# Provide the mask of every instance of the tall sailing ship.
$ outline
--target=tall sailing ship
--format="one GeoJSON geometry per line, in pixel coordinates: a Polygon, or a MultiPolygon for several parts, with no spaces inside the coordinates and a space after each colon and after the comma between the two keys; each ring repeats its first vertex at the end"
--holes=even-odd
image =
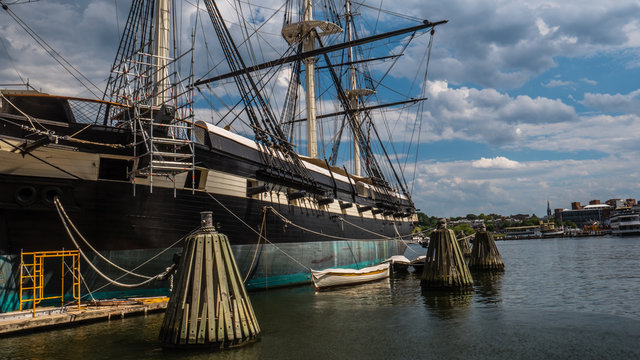
{"type": "MultiPolygon", "coordinates": [[[[181,238],[199,226],[199,211],[212,210],[219,230],[229,236],[238,265],[248,288],[262,288],[310,282],[310,269],[365,267],[405,251],[405,241],[417,219],[404,169],[388,148],[391,139],[383,139],[374,110],[420,103],[425,98],[413,97],[386,104],[369,102],[376,97],[386,73],[369,71],[367,67],[396,62],[413,39],[421,35],[433,37],[434,27],[447,21],[421,21],[417,25],[365,37],[356,37],[359,29],[349,0],[340,8],[332,1],[287,1],[275,14],[285,13],[281,35],[287,45],[275,60],[257,62],[251,43],[259,47],[254,17],[234,30],[222,17],[221,5],[214,0],[196,1],[191,21],[193,29],[211,29],[219,40],[214,53],[196,44],[195,30],[186,36],[173,33],[180,16],[176,2],[167,0],[134,0],[131,7],[106,88],[93,98],[58,96],[29,90],[0,90],[0,299],[3,312],[17,308],[21,252],[80,248],[86,256],[82,274],[83,289],[95,298],[168,294],[170,280],[142,281],[143,286],[120,287],[163,272],[179,250],[181,238]],[[397,39],[405,43],[392,55],[373,57],[370,45],[397,39]],[[271,98],[273,82],[281,79],[288,74],[287,88],[281,98],[271,98]],[[217,94],[217,90],[235,86],[228,97],[217,94]],[[334,125],[331,134],[319,120],[330,120],[334,125]],[[323,20],[314,17],[314,5],[321,7],[323,20]],[[217,66],[198,66],[198,60],[217,62],[217,66]],[[307,148],[304,156],[296,150],[307,148]]],[[[11,9],[12,5],[4,6],[10,16],[23,23],[11,9]]],[[[248,5],[238,0],[237,10],[248,5]]]]}

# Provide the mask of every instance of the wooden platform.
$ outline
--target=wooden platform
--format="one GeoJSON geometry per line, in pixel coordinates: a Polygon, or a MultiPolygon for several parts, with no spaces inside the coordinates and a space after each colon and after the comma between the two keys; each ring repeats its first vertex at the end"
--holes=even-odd
{"type": "Polygon", "coordinates": [[[103,301],[98,305],[83,305],[79,311],[77,306],[70,306],[65,309],[52,307],[36,309],[36,317],[31,310],[6,313],[0,314],[0,335],[15,334],[34,331],[48,330],[63,327],[76,326],[83,323],[102,321],[128,316],[141,315],[151,312],[165,311],[169,297],[148,298],[128,299],[123,301],[103,301]]]}

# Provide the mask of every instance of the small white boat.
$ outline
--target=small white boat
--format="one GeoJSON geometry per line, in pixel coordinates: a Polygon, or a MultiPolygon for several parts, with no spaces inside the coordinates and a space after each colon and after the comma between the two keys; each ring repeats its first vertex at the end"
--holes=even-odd
{"type": "Polygon", "coordinates": [[[410,262],[410,265],[413,266],[415,271],[422,271],[425,265],[426,257],[426,255],[423,255],[419,256],[410,262]]]}
{"type": "Polygon", "coordinates": [[[338,286],[357,284],[382,279],[389,277],[389,273],[390,263],[384,263],[379,265],[358,269],[331,268],[323,270],[311,270],[313,283],[317,289],[321,289],[338,286]]]}
{"type": "Polygon", "coordinates": [[[383,263],[390,263],[393,270],[394,271],[406,271],[410,263],[410,260],[406,257],[402,255],[395,255],[383,261],[383,263]]]}

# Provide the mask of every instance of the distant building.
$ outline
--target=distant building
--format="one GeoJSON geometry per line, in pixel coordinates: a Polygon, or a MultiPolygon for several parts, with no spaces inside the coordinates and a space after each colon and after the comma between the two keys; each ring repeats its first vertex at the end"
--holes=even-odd
{"type": "Polygon", "coordinates": [[[603,225],[608,225],[610,214],[614,207],[608,204],[599,204],[599,200],[598,203],[584,206],[580,206],[580,202],[576,203],[572,203],[572,210],[565,210],[554,213],[556,217],[563,222],[571,221],[581,228],[586,225],[591,225],[595,223],[603,225]],[[574,207],[575,204],[579,206],[574,207]]]}
{"type": "Polygon", "coordinates": [[[606,204],[611,206],[615,209],[620,208],[625,208],[625,207],[629,208],[633,207],[637,205],[637,203],[636,199],[630,198],[624,200],[622,199],[610,199],[605,202],[606,204]]]}
{"type": "Polygon", "coordinates": [[[471,220],[464,218],[463,219],[451,221],[448,222],[448,225],[453,227],[462,224],[467,224],[473,228],[477,226],[480,226],[486,223],[484,221],[483,219],[477,219],[471,220]]]}
{"type": "Polygon", "coordinates": [[[614,209],[617,208],[624,206],[624,201],[621,199],[610,199],[605,202],[608,205],[612,206],[614,209]]]}
{"type": "Polygon", "coordinates": [[[530,215],[526,214],[517,214],[515,215],[510,215],[509,219],[510,218],[514,220],[521,221],[523,221],[528,220],[530,217],[530,215]]]}

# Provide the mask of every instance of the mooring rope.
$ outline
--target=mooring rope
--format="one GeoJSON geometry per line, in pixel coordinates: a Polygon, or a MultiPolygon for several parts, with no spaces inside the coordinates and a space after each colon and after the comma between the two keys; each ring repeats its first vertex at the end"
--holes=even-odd
{"type": "Polygon", "coordinates": [[[53,200],[58,208],[59,207],[66,220],[70,225],[71,227],[85,244],[100,258],[104,261],[116,268],[130,275],[141,278],[146,279],[151,279],[152,277],[132,272],[117,265],[101,254],[91,245],[79,231],[67,214],[64,208],[57,197],[53,200]]]}
{"type": "Polygon", "coordinates": [[[134,284],[127,284],[121,283],[110,278],[99,270],[89,259],[86,255],[81,249],[70,230],[69,227],[65,221],[60,208],[56,205],[56,209],[70,238],[76,247],[83,258],[94,271],[104,279],[113,284],[118,286],[130,288],[137,287],[147,284],[156,279],[156,277],[146,280],[140,283],[134,284]]]}
{"type": "Polygon", "coordinates": [[[249,269],[243,280],[243,283],[245,283],[250,275],[253,269],[253,267],[257,258],[257,256],[260,246],[261,239],[263,236],[263,230],[266,235],[266,207],[263,207],[263,220],[261,225],[260,232],[256,246],[249,269]]]}
{"type": "Polygon", "coordinates": [[[404,245],[414,253],[416,254],[420,254],[412,248],[406,242],[402,237],[399,232],[395,223],[395,222],[393,223],[394,229],[394,230],[398,236],[396,237],[401,241],[402,241],[404,245]]]}
{"type": "MultiPolygon", "coordinates": [[[[342,217],[338,216],[339,219],[361,230],[374,235],[380,236],[383,238],[390,239],[394,239],[392,238],[387,236],[383,234],[376,233],[363,227],[359,226],[358,225],[351,222],[350,222],[342,217]]],[[[399,232],[396,229],[396,233],[400,236],[399,232]]],[[[395,222],[394,225],[395,227],[395,222]]]]}
{"type": "MultiPolygon", "coordinates": [[[[294,223],[276,210],[272,206],[267,207],[284,222],[288,225],[291,225],[299,229],[316,235],[334,239],[338,240],[349,241],[377,241],[383,239],[394,239],[385,236],[382,238],[358,239],[354,238],[347,238],[334,235],[327,234],[310,229],[294,223]]],[[[338,216],[339,220],[341,218],[338,216]]]]}
{"type": "Polygon", "coordinates": [[[242,219],[234,213],[222,203],[212,195],[207,192],[207,196],[208,195],[215,201],[225,210],[239,221],[248,228],[255,233],[260,237],[273,246],[279,251],[286,256],[299,265],[310,271],[312,270],[310,268],[290,255],[268,239],[260,233],[254,229],[242,219]]]}
{"type": "MultiPolygon", "coordinates": [[[[155,280],[163,278],[175,268],[175,263],[171,266],[164,272],[149,278],[139,283],[131,284],[127,284],[119,282],[110,278],[99,270],[89,259],[80,247],[72,233],[65,219],[61,205],[58,197],[54,197],[54,202],[57,211],[66,230],[69,237],[72,241],[83,258],[94,271],[104,279],[110,283],[121,287],[130,288],[139,287],[147,284],[155,280]]],[[[128,273],[130,272],[126,270],[122,270],[128,273]]],[[[135,273],[131,273],[133,275],[135,273]]]]}

